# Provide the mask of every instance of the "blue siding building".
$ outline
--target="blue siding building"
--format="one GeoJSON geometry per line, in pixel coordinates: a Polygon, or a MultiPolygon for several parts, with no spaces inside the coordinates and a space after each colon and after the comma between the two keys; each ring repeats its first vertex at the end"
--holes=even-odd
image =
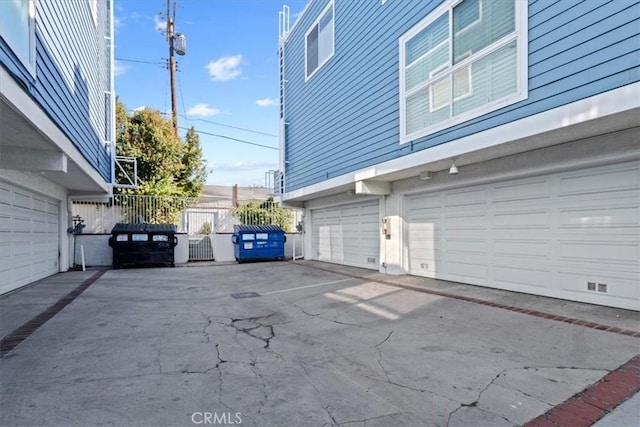
{"type": "Polygon", "coordinates": [[[306,257],[378,270],[390,274],[409,274],[640,310],[640,131],[640,3],[636,0],[592,1],[497,0],[383,1],[311,0],[290,30],[282,24],[280,43],[281,95],[281,198],[287,204],[305,207],[306,257]]]}
{"type": "Polygon", "coordinates": [[[71,196],[105,196],[109,194],[113,171],[115,99],[113,81],[113,2],[109,0],[54,1],[50,0],[12,0],[0,2],[0,130],[0,270],[0,294],[70,267],[70,238],[66,231],[72,222],[68,213],[71,196]]]}

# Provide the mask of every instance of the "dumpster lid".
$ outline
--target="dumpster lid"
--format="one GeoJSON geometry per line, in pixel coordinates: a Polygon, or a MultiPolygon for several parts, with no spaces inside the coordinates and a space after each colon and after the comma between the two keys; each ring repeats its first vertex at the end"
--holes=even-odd
{"type": "Polygon", "coordinates": [[[177,230],[177,226],[172,224],[156,224],[134,223],[118,223],[114,225],[111,233],[123,233],[134,232],[138,233],[143,232],[168,233],[175,233],[177,230]]]}
{"type": "Polygon", "coordinates": [[[274,225],[234,225],[234,233],[243,232],[258,232],[256,233],[265,232],[279,232],[284,233],[284,231],[281,227],[274,225]]]}

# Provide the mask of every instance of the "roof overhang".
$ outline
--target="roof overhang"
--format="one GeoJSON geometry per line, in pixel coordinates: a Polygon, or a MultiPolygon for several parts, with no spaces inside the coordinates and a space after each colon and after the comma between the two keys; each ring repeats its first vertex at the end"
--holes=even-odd
{"type": "Polygon", "coordinates": [[[426,171],[435,172],[449,169],[453,158],[458,167],[473,164],[578,140],[640,126],[640,82],[626,86],[512,122],[452,141],[320,182],[300,189],[285,193],[282,198],[285,205],[351,191],[358,195],[358,190],[370,186],[370,182],[391,182],[418,176],[426,171]]]}
{"type": "Polygon", "coordinates": [[[74,144],[29,94],[4,67],[0,67],[0,130],[0,169],[6,169],[35,172],[63,187],[71,194],[108,194],[111,187],[84,157],[74,144]]]}

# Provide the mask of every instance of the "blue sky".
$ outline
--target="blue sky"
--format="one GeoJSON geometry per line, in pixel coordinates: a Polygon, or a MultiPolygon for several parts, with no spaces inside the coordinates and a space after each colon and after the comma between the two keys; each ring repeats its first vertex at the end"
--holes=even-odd
{"type": "MultiPolygon", "coordinates": [[[[178,0],[175,31],[186,35],[187,41],[187,55],[178,57],[177,94],[180,127],[194,126],[199,131],[226,136],[276,148],[268,149],[200,133],[200,139],[205,158],[211,171],[207,183],[225,185],[238,184],[242,186],[264,185],[264,172],[278,167],[278,70],[277,57],[278,35],[278,14],[284,3],[291,7],[291,26],[296,15],[303,10],[307,0],[178,0]],[[261,133],[248,132],[233,127],[250,129],[261,133]]],[[[169,73],[165,66],[168,56],[168,45],[161,31],[165,25],[166,0],[115,0],[115,21],[116,93],[130,111],[145,106],[170,113],[169,73]]]]}

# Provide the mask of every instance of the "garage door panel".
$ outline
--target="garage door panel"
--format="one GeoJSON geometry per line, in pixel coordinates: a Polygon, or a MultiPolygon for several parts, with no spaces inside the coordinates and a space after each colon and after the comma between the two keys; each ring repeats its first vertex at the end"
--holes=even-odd
{"type": "Polygon", "coordinates": [[[493,189],[493,196],[492,203],[496,204],[517,203],[525,202],[530,203],[534,200],[540,200],[549,199],[550,195],[549,183],[545,180],[537,180],[532,182],[525,182],[502,185],[496,185],[493,189]]]}
{"type": "Polygon", "coordinates": [[[459,281],[463,279],[480,279],[483,283],[487,282],[489,269],[488,269],[487,265],[480,263],[460,260],[458,261],[446,261],[443,263],[445,267],[444,273],[454,281],[459,281]]]}
{"type": "Polygon", "coordinates": [[[408,246],[407,269],[412,274],[499,288],[640,310],[640,173],[638,162],[620,164],[478,186],[463,190],[407,196],[405,200],[405,238],[408,246]],[[608,292],[588,291],[587,281],[605,280],[608,292]],[[462,199],[466,196],[470,198],[468,206],[462,199]],[[478,198],[484,194],[484,203],[478,198]]]}
{"type": "Polygon", "coordinates": [[[637,263],[640,258],[640,253],[638,245],[633,243],[623,243],[587,241],[559,241],[560,251],[560,259],[576,260],[593,263],[597,263],[605,261],[617,264],[628,264],[637,263]]]}
{"type": "Polygon", "coordinates": [[[446,228],[469,229],[486,229],[488,216],[486,214],[476,213],[468,213],[466,214],[457,214],[451,215],[445,218],[444,225],[446,228]]]}
{"type": "Polygon", "coordinates": [[[21,208],[31,209],[31,196],[18,190],[14,191],[13,199],[13,203],[12,203],[14,207],[21,208]]]}
{"type": "Polygon", "coordinates": [[[5,187],[0,182],[0,206],[6,205],[7,206],[11,205],[11,197],[12,197],[10,189],[5,187]]]}
{"type": "Polygon", "coordinates": [[[549,259],[549,255],[551,251],[551,242],[546,240],[531,240],[515,239],[503,240],[493,239],[493,251],[494,255],[510,258],[518,258],[549,259]]]}
{"type": "Polygon", "coordinates": [[[559,178],[559,196],[592,194],[596,192],[600,196],[608,192],[613,192],[621,190],[637,190],[637,184],[639,180],[639,170],[635,167],[629,167],[619,170],[611,170],[598,172],[586,171],[559,178]]]}
{"type": "Polygon", "coordinates": [[[560,219],[559,217],[560,225],[564,227],[578,227],[584,229],[598,227],[603,227],[607,228],[619,226],[620,227],[636,227],[640,222],[640,208],[636,206],[629,206],[595,207],[590,206],[578,209],[574,207],[570,208],[559,209],[560,219]]]}
{"type": "Polygon", "coordinates": [[[379,245],[379,201],[368,202],[311,210],[312,224],[312,234],[311,238],[312,256],[319,260],[374,269],[378,269],[379,245]],[[324,228],[331,223],[329,232],[324,228]]]}
{"type": "Polygon", "coordinates": [[[509,286],[513,284],[517,284],[537,288],[547,288],[552,286],[552,273],[546,269],[541,269],[521,267],[515,267],[508,265],[496,265],[493,269],[495,283],[503,286],[509,286]]]}
{"type": "Polygon", "coordinates": [[[483,189],[477,189],[473,190],[468,190],[445,193],[443,202],[445,207],[466,207],[476,205],[485,205],[487,202],[487,190],[483,189]]]}
{"type": "Polygon", "coordinates": [[[58,272],[58,202],[45,196],[36,194],[8,183],[0,182],[0,208],[2,212],[0,219],[0,240],[2,244],[0,255],[3,270],[0,280],[0,294],[58,272]]]}
{"type": "Polygon", "coordinates": [[[488,244],[487,240],[481,239],[447,239],[446,244],[446,249],[448,253],[453,254],[457,253],[460,254],[465,254],[472,253],[481,254],[485,256],[488,250],[488,244]]]}
{"type": "Polygon", "coordinates": [[[500,229],[506,229],[541,228],[549,228],[551,225],[551,213],[549,210],[509,211],[498,210],[493,213],[493,227],[500,229]]]}

